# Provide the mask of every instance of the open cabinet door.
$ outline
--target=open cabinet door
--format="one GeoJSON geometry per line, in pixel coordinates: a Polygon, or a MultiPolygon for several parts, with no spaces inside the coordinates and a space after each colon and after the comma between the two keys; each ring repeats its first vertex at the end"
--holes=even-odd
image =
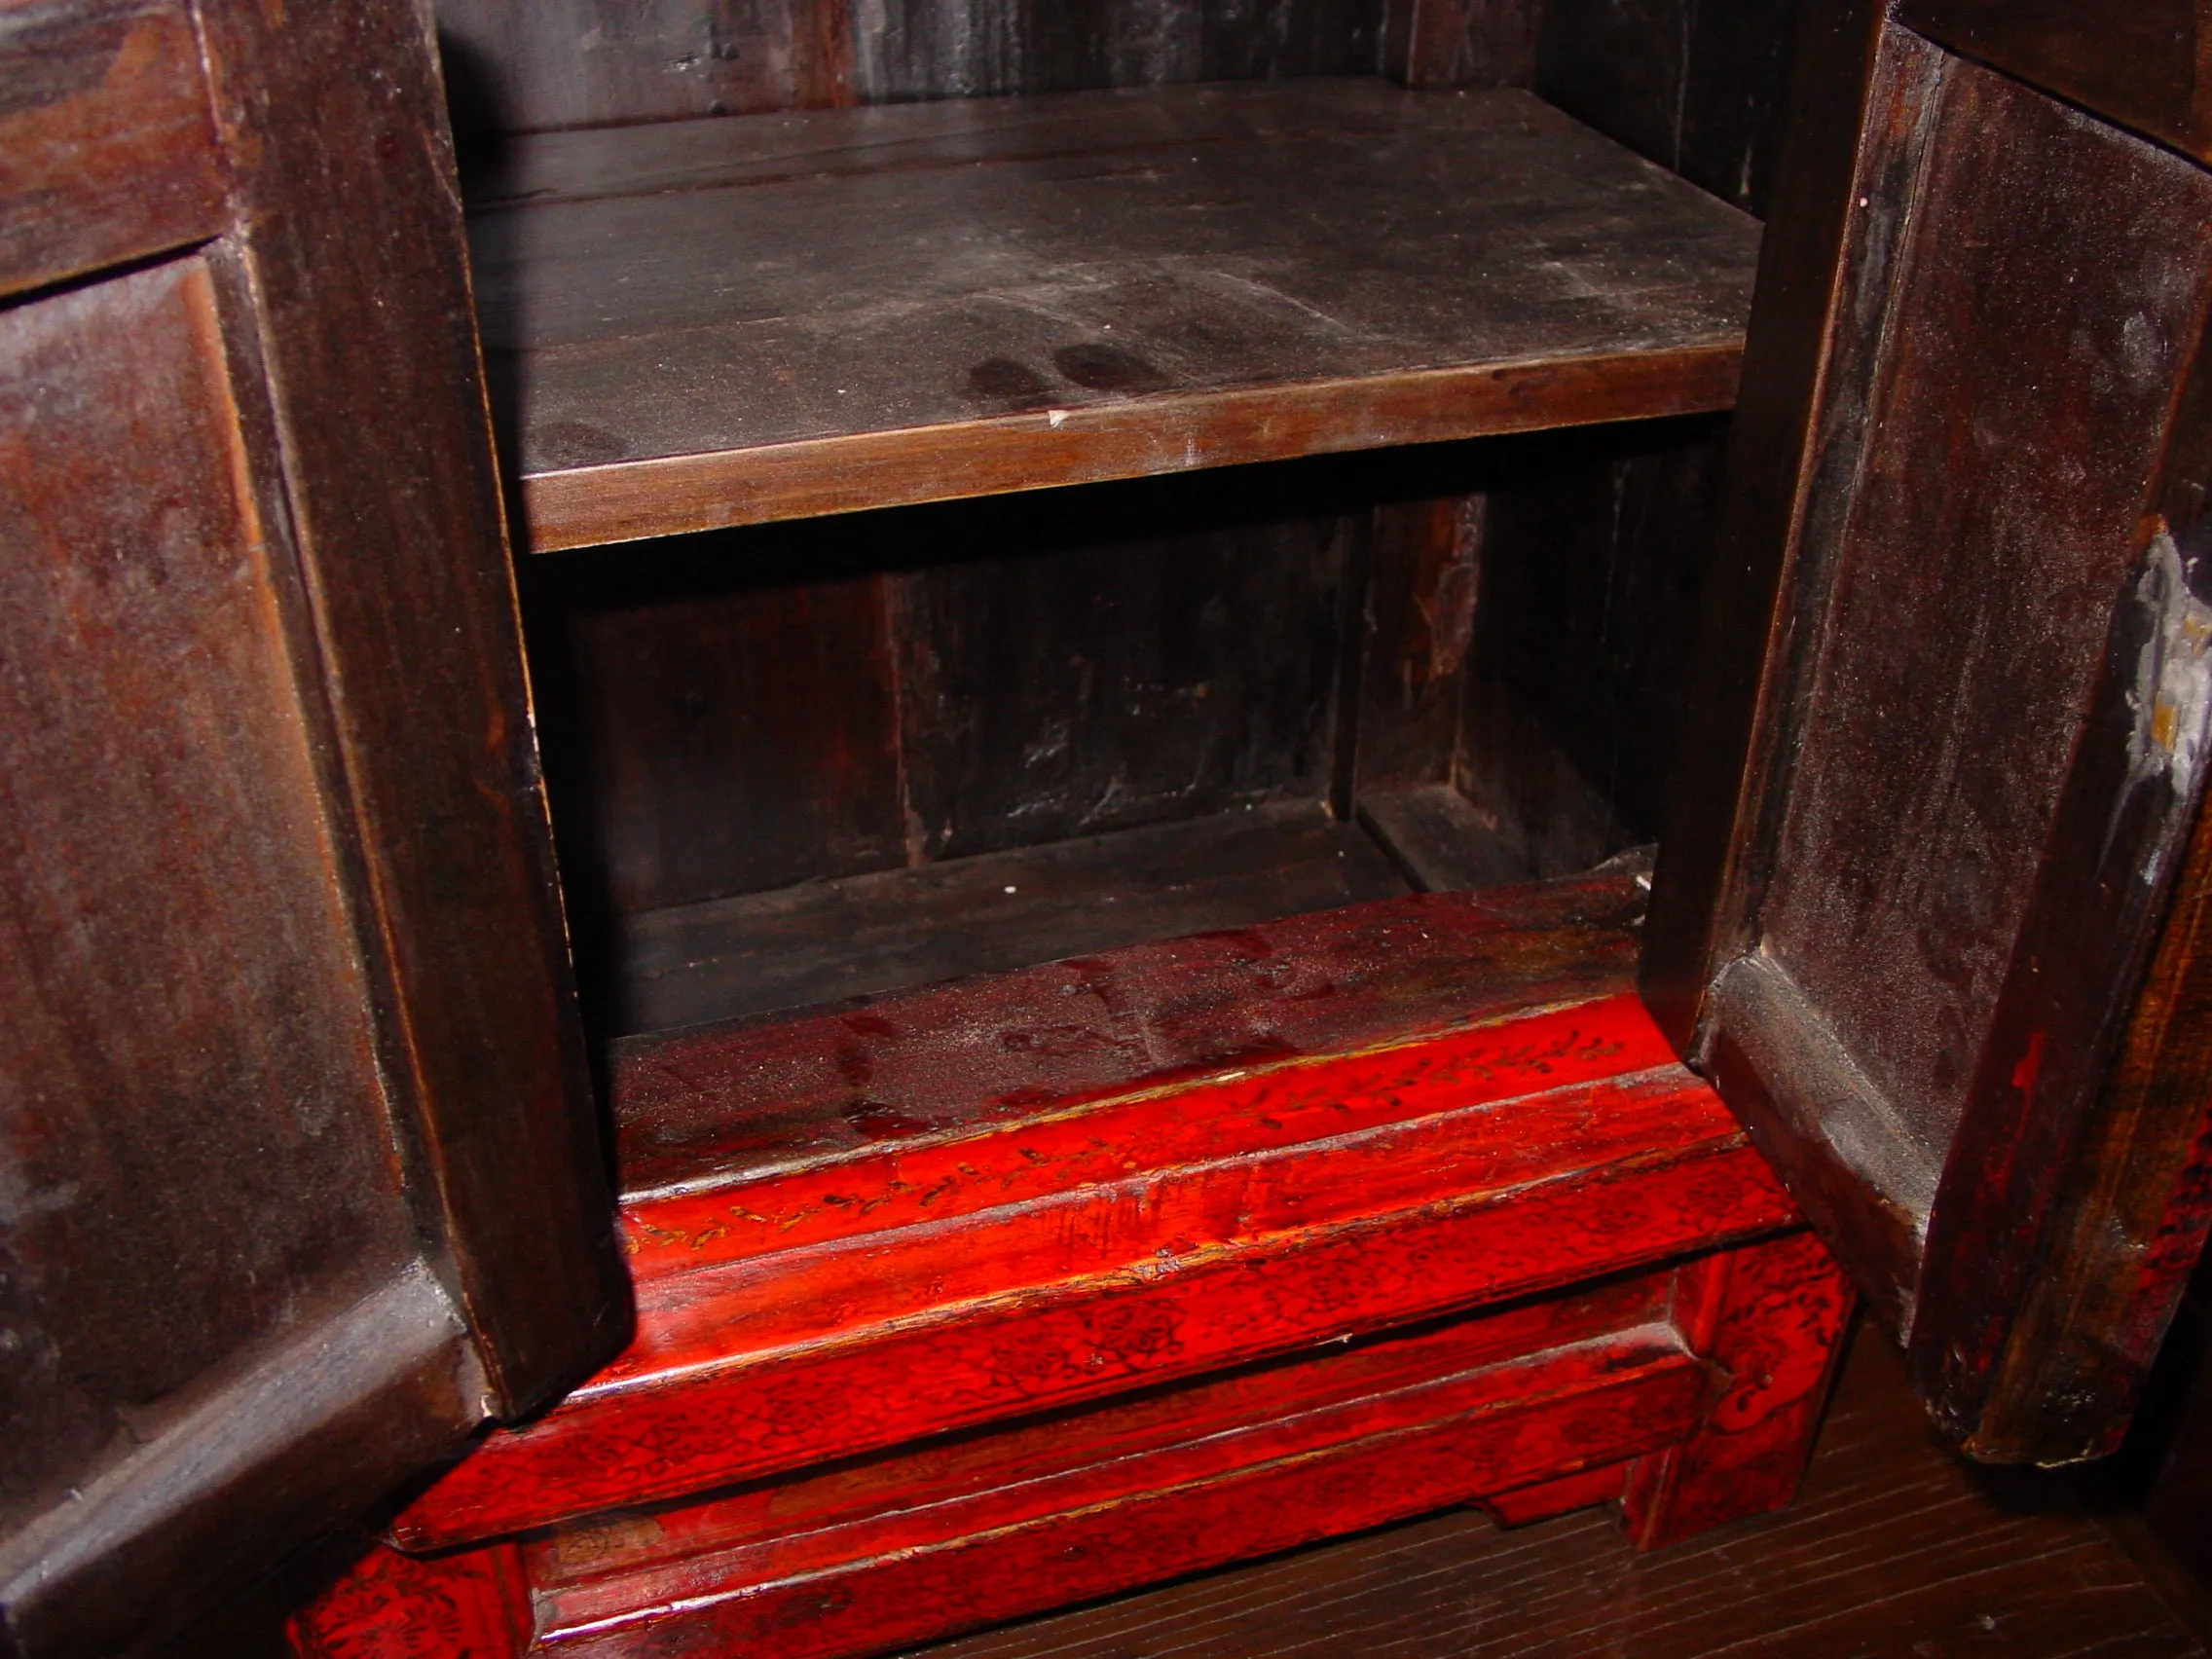
{"type": "Polygon", "coordinates": [[[2197,70],[2212,59],[2212,12],[2189,0],[2063,6],[1974,0],[1813,0],[1781,187],[1763,254],[1685,774],[1657,873],[1643,967],[1645,994],[1684,1054],[1710,1074],[1907,1347],[1936,1418],[1983,1457],[2055,1462],[2111,1449],[2204,1235],[2212,968],[2203,950],[2212,850],[2195,831],[2212,711],[2212,372],[2204,338],[2212,288],[2212,113],[2197,70]]]}
{"type": "Polygon", "coordinates": [[[406,0],[5,0],[0,5],[0,1652],[126,1653],[448,1452],[485,1418],[524,1412],[602,1360],[621,1339],[625,1298],[566,964],[429,20],[406,0]]]}

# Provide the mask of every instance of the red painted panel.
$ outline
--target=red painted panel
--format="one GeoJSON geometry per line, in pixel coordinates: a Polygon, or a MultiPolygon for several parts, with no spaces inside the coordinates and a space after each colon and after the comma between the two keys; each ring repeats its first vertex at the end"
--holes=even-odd
{"type": "Polygon", "coordinates": [[[784,1659],[822,1659],[870,1653],[1124,1587],[1291,1546],[1460,1501],[1558,1467],[1565,1448],[1625,1449],[1692,1422],[1708,1383],[1704,1371],[1677,1350],[1611,1373],[1598,1367],[1531,1392],[1525,1373],[1504,1395],[1439,1420],[1368,1434],[1343,1445],[1139,1492],[1136,1495],[773,1582],[712,1587],[691,1579],[681,1595],[645,1602],[616,1594],[628,1611],[601,1610],[581,1596],[552,1600],[543,1645],[561,1653],[608,1657],[663,1652],[670,1638],[708,1651],[769,1651],[784,1659]]]}
{"type": "Polygon", "coordinates": [[[624,1209],[633,1271],[642,1278],[1056,1196],[1133,1173],[1279,1148],[1424,1115],[1672,1065],[1674,1055],[1634,998],[1626,995],[1352,1054],[1262,1065],[1175,1084],[1153,1084],[1089,1104],[1041,1109],[1015,1123],[812,1159],[803,1164],[656,1198],[633,1198],[624,1209]]]}
{"type": "Polygon", "coordinates": [[[1527,1486],[1484,1499],[1481,1506],[1500,1526],[1524,1526],[1622,1497],[1633,1463],[1625,1461],[1608,1464],[1527,1486]]]}
{"type": "Polygon", "coordinates": [[[697,1182],[943,1132],[958,1132],[1245,1065],[1358,1050],[1536,1009],[1618,994],[1632,987],[1641,896],[1627,874],[1472,894],[1439,894],[1356,905],[1246,929],[1168,940],[885,1000],[861,1011],[730,1030],[703,1027],[617,1044],[612,1089],[624,1188],[634,1197],[697,1182]]]}
{"type": "MultiPolygon", "coordinates": [[[[756,1355],[1027,1287],[1041,1292],[1071,1279],[1140,1267],[1149,1275],[1184,1270],[1226,1248],[1276,1249],[1314,1230],[1433,1203],[1501,1195],[1536,1182],[1582,1177],[1628,1157],[1735,1136],[1736,1127],[1702,1087],[1673,1065],[1655,1073],[1432,1116],[1218,1162],[1150,1173],[1033,1202],[649,1281],[639,1288],[639,1334],[628,1350],[573,1396],[579,1404],[742,1355],[756,1355]]],[[[1426,1098],[1418,1085],[1395,1096],[1404,1103],[1426,1098]]],[[[1235,1090],[1221,1089],[1224,1106],[1234,1111],[1235,1090]]]]}
{"type": "Polygon", "coordinates": [[[940,1439],[765,1482],[700,1503],[575,1523],[525,1547],[532,1582],[548,1589],[692,1556],[838,1530],[889,1511],[944,1513],[951,1500],[1117,1461],[1134,1470],[1143,1455],[1433,1382],[1442,1379],[1600,1340],[1647,1344],[1669,1309],[1673,1273],[1661,1272],[1421,1330],[1290,1357],[1168,1388],[1025,1419],[981,1435],[940,1439]]]}
{"type": "Polygon", "coordinates": [[[777,1586],[859,1566],[877,1572],[890,1556],[1125,1502],[1295,1457],[1351,1455],[1363,1444],[1437,1426],[1460,1435],[1478,1419],[1530,1413],[1600,1390],[1622,1393],[1622,1409],[1603,1420],[1571,1415],[1597,1431],[1569,1442],[1526,1431],[1515,1440],[1516,1468],[1547,1473],[1592,1456],[1614,1461],[1688,1433],[1709,1392],[1709,1377],[1661,1325],[1495,1366],[1444,1374],[1410,1386],[1247,1425],[1242,1429],[1087,1464],[1045,1480],[1004,1484],[931,1506],[895,1510],[861,1521],[574,1584],[539,1602],[541,1628],[551,1634],[681,1603],[775,1594],[777,1586]]]}
{"type": "MultiPolygon", "coordinates": [[[[524,1430],[496,1434],[399,1519],[395,1534],[412,1547],[459,1542],[621,1504],[650,1501],[1006,1415],[1062,1404],[1633,1267],[1778,1228],[1795,1215],[1770,1172],[1732,1128],[1723,1137],[1621,1150],[1617,1161],[1477,1198],[1223,1249],[968,1306],[951,1317],[740,1360],[664,1372],[649,1384],[573,1401],[524,1430]]],[[[1696,1116],[1698,1098],[1683,1097],[1682,1115],[1696,1116]]]]}
{"type": "Polygon", "coordinates": [[[1455,1501],[1474,1501],[1512,1524],[1621,1495],[1627,1473],[1632,1523],[1649,1542],[1770,1507],[1803,1463],[1848,1302],[1832,1264],[1808,1235],[1794,1233],[1628,1281],[1364,1344],[770,1482],[704,1503],[569,1526],[525,1548],[499,1544],[421,1561],[379,1550],[297,1624],[300,1651],[370,1659],[518,1653],[535,1626],[537,1651],[607,1655],[689,1651],[763,1651],[788,1659],[846,1659],[1455,1501]],[[1695,1357],[1699,1343],[1734,1363],[1726,1374],[1695,1357]]]}
{"type": "Polygon", "coordinates": [[[533,1631],[529,1591],[515,1546],[499,1544],[434,1561],[422,1561],[380,1546],[370,1550],[344,1578],[289,1621],[290,1643],[301,1659],[498,1659],[522,1652],[533,1631]]]}
{"type": "Polygon", "coordinates": [[[1812,1234],[1796,1234],[1686,1266],[1677,1274],[1682,1303],[1675,1318],[1692,1347],[1724,1369],[1730,1379],[1699,1434],[1680,1446],[1641,1461],[1629,1480],[1625,1506],[1630,1534],[1643,1548],[1683,1540],[1721,1522],[1785,1506],[1796,1492],[1826,1399],[1857,1292],[1824,1246],[1812,1234]]]}

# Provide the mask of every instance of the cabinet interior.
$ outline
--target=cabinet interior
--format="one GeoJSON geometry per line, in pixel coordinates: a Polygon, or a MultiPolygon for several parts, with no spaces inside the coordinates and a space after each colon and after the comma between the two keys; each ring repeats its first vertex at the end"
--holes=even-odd
{"type": "MultiPolygon", "coordinates": [[[[797,84],[713,108],[664,107],[608,80],[564,91],[538,40],[500,36],[460,4],[443,18],[496,424],[510,481],[525,628],[587,1024],[600,1042],[718,1022],[755,1022],[940,981],[1427,890],[1497,887],[1588,869],[1657,835],[1756,244],[1764,128],[1716,148],[1675,116],[1654,126],[1633,34],[1557,5],[1499,87],[1410,92],[1374,70],[1419,79],[1378,11],[1307,19],[1327,50],[1187,73],[1121,62],[969,82],[846,84],[825,110],[797,84]]],[[[1781,42],[1725,71],[1764,98],[1781,42]]]]}

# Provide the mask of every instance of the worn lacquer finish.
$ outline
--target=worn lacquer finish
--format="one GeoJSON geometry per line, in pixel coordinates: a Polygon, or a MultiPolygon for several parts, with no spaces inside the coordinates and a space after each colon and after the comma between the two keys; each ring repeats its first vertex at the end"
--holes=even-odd
{"type": "MultiPolygon", "coordinates": [[[[1658,1543],[1788,1500],[1808,1449],[1852,1293],[1751,1160],[1711,1094],[1677,1067],[1635,1000],[1614,995],[1394,1044],[1199,1076],[957,1136],[879,1124],[877,1149],[823,1155],[700,1193],[630,1200],[644,1323],[634,1350],[541,1429],[497,1439],[400,1519],[407,1545],[487,1539],[424,1559],[380,1544],[294,1625],[302,1654],[447,1654],[439,1628],[482,1630],[487,1653],[641,1654],[693,1645],[830,1658],[877,1651],[1460,1501],[1521,1521],[1629,1493],[1636,1536],[1658,1543]],[[666,1371],[676,1349],[735,1364],[776,1402],[762,1415],[688,1359],[666,1371]],[[652,1375],[700,1409],[673,1416],[625,1384],[652,1375]],[[803,1410],[829,1416],[837,1433],[812,1450],[788,1427],[803,1410]],[[978,1432],[941,1436],[993,1397],[1015,1408],[978,1432]],[[736,1290],[750,1263],[778,1293],[748,1314],[736,1290]],[[901,1353],[878,1335],[903,1316],[928,1343],[901,1353]],[[1124,1267],[1070,1275],[1069,1250],[1124,1267]],[[777,1376],[811,1347],[800,1393],[777,1376]],[[1518,1285],[1558,1287],[1494,1307],[1518,1285]]],[[[1013,1015],[1015,980],[964,993],[1013,1015]]]]}

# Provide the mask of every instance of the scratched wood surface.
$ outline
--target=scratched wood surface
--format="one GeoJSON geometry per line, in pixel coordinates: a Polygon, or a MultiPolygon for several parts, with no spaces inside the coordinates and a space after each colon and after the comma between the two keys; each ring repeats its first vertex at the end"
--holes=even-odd
{"type": "Polygon", "coordinates": [[[1332,1659],[1346,1652],[1386,1653],[1401,1659],[1862,1659],[1871,1655],[1940,1659],[2174,1659],[2206,1651],[2158,1598],[2140,1567],[2098,1528],[2078,1493],[2049,1477],[1971,1469],[1936,1443],[1892,1347],[1864,1331],[1857,1341],[1804,1486],[1790,1509],[1640,1558],[1602,1512],[1588,1511],[1516,1530],[1499,1530],[1476,1512],[1456,1512],[920,1650],[940,1659],[1332,1659]]]}
{"type": "Polygon", "coordinates": [[[498,396],[511,402],[531,546],[539,550],[823,511],[1565,424],[1726,407],[1755,252],[1753,223],[1519,92],[1429,98],[1370,81],[1315,81],[890,107],[547,135],[516,141],[512,203],[480,212],[473,231],[479,303],[498,396]]]}

